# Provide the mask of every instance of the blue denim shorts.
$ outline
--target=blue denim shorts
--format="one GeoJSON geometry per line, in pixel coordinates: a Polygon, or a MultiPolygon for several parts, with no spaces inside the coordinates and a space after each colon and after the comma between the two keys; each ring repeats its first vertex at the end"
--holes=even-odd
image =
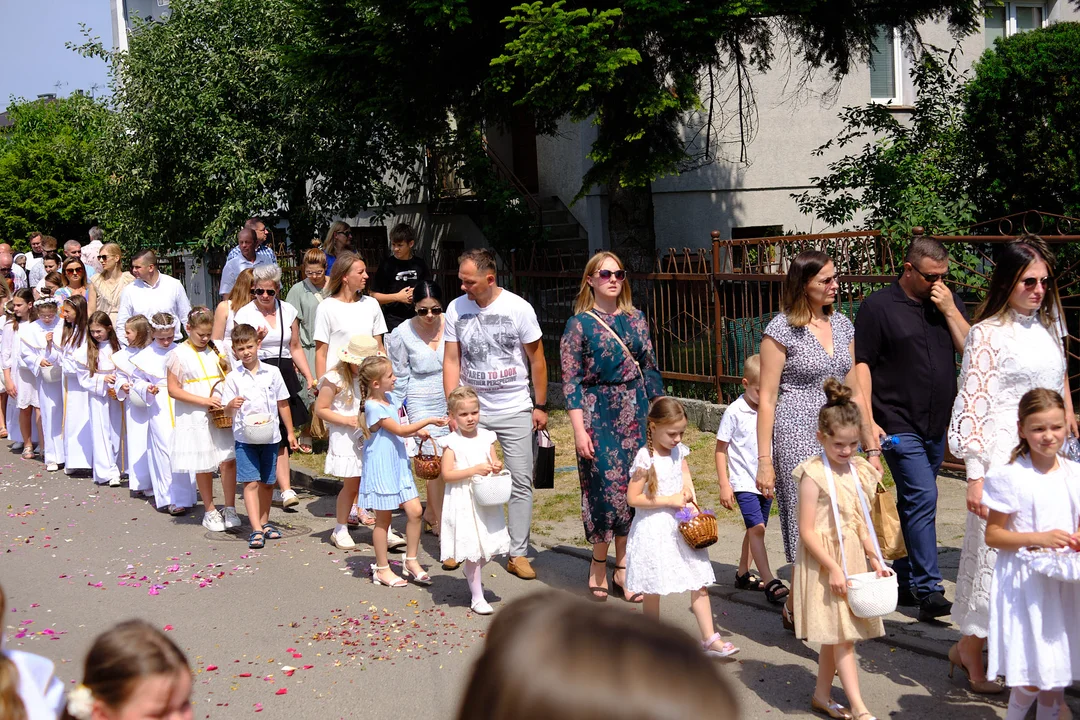
{"type": "MultiPolygon", "coordinates": [[[[757,525],[767,525],[772,503],[772,500],[753,492],[744,491],[734,493],[742,514],[746,529],[752,528],[757,525]]],[[[239,450],[237,454],[239,468],[239,450]]]]}
{"type": "Polygon", "coordinates": [[[237,481],[241,483],[254,482],[261,482],[272,486],[276,481],[276,468],[278,452],[278,444],[250,444],[237,441],[235,445],[237,481]]]}

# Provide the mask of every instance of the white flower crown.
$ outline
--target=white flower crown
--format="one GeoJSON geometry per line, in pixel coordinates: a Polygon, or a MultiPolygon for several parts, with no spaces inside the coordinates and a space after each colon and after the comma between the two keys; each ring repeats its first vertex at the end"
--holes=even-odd
{"type": "Polygon", "coordinates": [[[156,331],[174,330],[175,328],[174,323],[168,323],[160,324],[155,322],[151,319],[149,323],[152,329],[156,331]]]}
{"type": "Polygon", "coordinates": [[[90,720],[92,715],[94,698],[90,689],[82,684],[80,684],[68,692],[66,708],[68,713],[77,720],[90,720]]]}
{"type": "Polygon", "coordinates": [[[34,302],[34,306],[38,307],[46,305],[59,305],[60,301],[56,298],[51,296],[43,296],[34,302]]]}

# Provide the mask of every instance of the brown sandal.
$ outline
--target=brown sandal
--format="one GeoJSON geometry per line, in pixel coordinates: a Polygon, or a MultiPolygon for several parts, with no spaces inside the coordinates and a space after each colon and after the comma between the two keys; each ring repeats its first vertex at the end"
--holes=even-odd
{"type": "MultiPolygon", "coordinates": [[[[626,597],[625,592],[626,592],[625,588],[614,579],[614,572],[612,578],[612,591],[615,593],[626,602],[633,604],[639,604],[643,602],[644,596],[642,593],[635,593],[629,598],[626,597]]],[[[624,566],[615,566],[615,571],[626,570],[625,564],[624,566]]]]}
{"type": "MultiPolygon", "coordinates": [[[[610,594],[609,588],[590,585],[588,586],[589,594],[589,599],[594,602],[606,602],[610,594]],[[601,595],[596,593],[604,593],[601,595]]],[[[606,558],[598,559],[594,556],[591,563],[605,565],[605,582],[606,580],[606,564],[607,560],[606,558]]]]}

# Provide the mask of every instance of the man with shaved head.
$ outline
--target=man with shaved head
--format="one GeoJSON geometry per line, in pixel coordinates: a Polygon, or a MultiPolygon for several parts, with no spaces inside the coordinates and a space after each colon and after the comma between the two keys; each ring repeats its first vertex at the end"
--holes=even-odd
{"type": "MultiPolygon", "coordinates": [[[[269,264],[276,264],[276,257],[272,255],[259,254],[257,250],[259,246],[259,234],[257,229],[246,227],[239,231],[237,238],[238,243],[235,254],[231,253],[223,268],[219,290],[220,295],[227,296],[231,291],[239,275],[243,270],[269,264]]],[[[265,228],[260,221],[257,226],[265,228]]]]}
{"type": "Polygon", "coordinates": [[[8,243],[0,243],[0,274],[6,281],[9,277],[13,282],[13,290],[23,289],[27,287],[27,276],[25,271],[21,267],[14,263],[13,249],[8,243]]]}

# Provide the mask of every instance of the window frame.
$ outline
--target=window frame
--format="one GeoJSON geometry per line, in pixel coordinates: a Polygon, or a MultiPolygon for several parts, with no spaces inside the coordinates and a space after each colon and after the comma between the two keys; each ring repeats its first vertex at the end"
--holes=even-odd
{"type": "MultiPolygon", "coordinates": [[[[1020,31],[1017,26],[1017,8],[1036,8],[1041,11],[1042,17],[1040,28],[1046,28],[1049,24],[1049,3],[1035,0],[1012,0],[993,5],[1004,9],[1004,19],[1003,38],[1007,38],[1028,30],[1020,31]]],[[[984,18],[982,31],[984,36],[984,46],[989,49],[993,47],[993,43],[986,43],[986,19],[984,18]]]]}
{"type": "MultiPolygon", "coordinates": [[[[874,97],[871,86],[870,98],[871,102],[886,105],[903,106],[903,87],[904,83],[903,64],[903,53],[902,40],[899,28],[887,28],[892,34],[892,43],[893,47],[892,60],[894,66],[893,95],[889,97],[874,97]]],[[[868,64],[868,69],[873,70],[868,64]]]]}

